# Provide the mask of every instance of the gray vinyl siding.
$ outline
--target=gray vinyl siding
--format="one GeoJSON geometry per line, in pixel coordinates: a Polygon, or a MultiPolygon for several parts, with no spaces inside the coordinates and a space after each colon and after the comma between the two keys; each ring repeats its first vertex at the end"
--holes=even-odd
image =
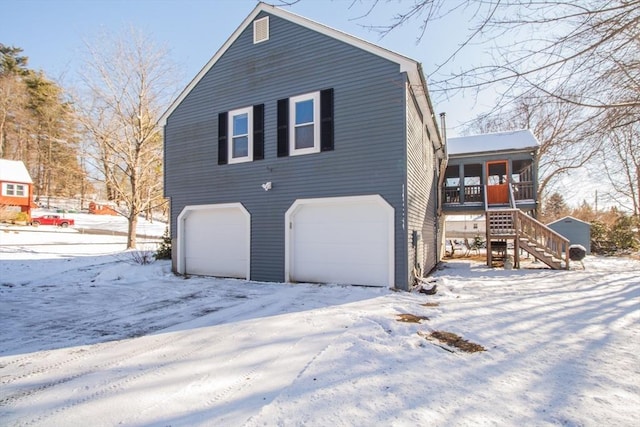
{"type": "Polygon", "coordinates": [[[413,270],[417,263],[424,275],[433,269],[437,262],[437,244],[436,188],[437,184],[435,169],[435,156],[432,142],[430,141],[425,127],[430,119],[430,114],[421,115],[410,88],[407,92],[407,223],[408,240],[407,245],[408,274],[411,280],[413,270]],[[418,242],[413,242],[414,232],[419,236],[418,242]]]}
{"type": "Polygon", "coordinates": [[[398,266],[406,265],[406,233],[403,229],[403,187],[406,177],[404,114],[404,75],[396,64],[319,33],[270,15],[270,40],[254,45],[251,24],[237,39],[169,116],[165,129],[165,193],[171,202],[171,231],[175,234],[177,217],[185,206],[192,205],[241,202],[251,215],[251,279],[261,281],[284,281],[285,212],[296,199],[380,194],[395,210],[396,285],[403,288],[407,282],[407,270],[398,266]],[[277,158],[277,100],[328,88],[334,88],[334,151],[277,158]],[[257,104],[264,104],[264,160],[228,165],[218,165],[218,113],[257,104]],[[273,189],[265,193],[260,184],[273,182],[273,189]]]}

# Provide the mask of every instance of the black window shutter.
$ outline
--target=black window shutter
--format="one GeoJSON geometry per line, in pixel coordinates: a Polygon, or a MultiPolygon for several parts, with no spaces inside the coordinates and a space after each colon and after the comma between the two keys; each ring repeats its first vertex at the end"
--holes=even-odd
{"type": "Polygon", "coordinates": [[[264,159],[264,104],[263,104],[253,106],[253,160],[260,160],[264,159]]]}
{"type": "Polygon", "coordinates": [[[221,165],[227,164],[228,150],[228,112],[219,113],[218,120],[218,164],[221,165]]]}
{"type": "Polygon", "coordinates": [[[320,93],[320,117],[321,121],[320,126],[321,146],[321,151],[332,151],[334,148],[334,127],[333,118],[334,114],[333,101],[333,88],[329,89],[323,90],[320,93]]]}
{"type": "Polygon", "coordinates": [[[284,157],[289,155],[289,98],[278,100],[277,105],[277,157],[284,157]]]}

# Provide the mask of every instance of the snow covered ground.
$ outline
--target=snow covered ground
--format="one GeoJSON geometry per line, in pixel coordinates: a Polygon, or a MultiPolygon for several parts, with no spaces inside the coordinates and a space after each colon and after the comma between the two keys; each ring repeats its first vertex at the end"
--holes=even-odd
{"type": "MultiPolygon", "coordinates": [[[[168,261],[139,266],[122,247],[122,236],[84,234],[74,229],[0,227],[0,426],[85,426],[251,426],[496,425],[635,426],[640,415],[640,262],[628,259],[587,257],[584,270],[554,271],[543,269],[501,270],[463,259],[448,261],[433,278],[439,289],[436,295],[396,292],[387,289],[327,285],[263,283],[200,277],[185,278],[172,275],[168,261]],[[424,336],[435,330],[451,332],[486,348],[486,352],[466,353],[424,336]],[[400,314],[424,317],[421,323],[398,322],[400,314]]],[[[109,221],[101,227],[115,228],[109,221]]]]}

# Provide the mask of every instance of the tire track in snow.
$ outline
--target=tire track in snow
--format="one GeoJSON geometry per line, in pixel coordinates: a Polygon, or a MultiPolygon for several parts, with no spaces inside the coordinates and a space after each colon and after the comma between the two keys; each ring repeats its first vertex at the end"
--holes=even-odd
{"type": "MultiPolygon", "coordinates": [[[[96,371],[119,365],[124,361],[156,350],[163,347],[173,339],[171,338],[166,338],[157,342],[153,345],[134,352],[126,352],[126,354],[102,364],[92,366],[79,372],[75,375],[44,383],[37,387],[15,393],[4,397],[0,396],[0,407],[48,389],[57,385],[63,384],[96,371]]],[[[45,374],[54,369],[58,369],[70,363],[86,360],[91,356],[104,352],[104,345],[108,345],[107,349],[121,345],[124,340],[120,340],[107,343],[91,345],[92,350],[53,364],[39,368],[25,374],[5,380],[3,383],[8,384],[20,380],[26,379],[39,374],[45,374]]],[[[266,301],[260,299],[256,300],[256,305],[266,308],[275,303],[279,302],[279,298],[273,297],[266,301]]],[[[23,357],[10,363],[13,364],[20,362],[25,363],[31,358],[23,357]]],[[[242,310],[229,318],[232,319],[244,313],[242,310]]],[[[242,305],[240,302],[229,307],[224,307],[230,309],[242,305]]],[[[194,318],[189,321],[198,320],[194,318]]],[[[180,339],[186,339],[185,336],[180,339]]]]}
{"type": "MultiPolygon", "coordinates": [[[[247,322],[243,328],[229,336],[223,336],[199,338],[200,343],[194,347],[192,343],[187,342],[193,340],[193,334],[185,333],[175,339],[176,333],[170,333],[163,339],[159,339],[151,346],[136,346],[142,350],[132,353],[128,351],[123,355],[99,365],[94,365],[74,375],[47,382],[37,387],[20,391],[0,399],[0,407],[15,403],[45,391],[57,394],[53,388],[62,384],[66,384],[83,377],[101,372],[108,368],[117,366],[128,360],[135,358],[139,359],[145,355],[149,356],[153,353],[163,349],[175,347],[189,349],[171,357],[161,363],[152,364],[134,374],[114,379],[109,379],[101,384],[99,389],[87,396],[76,399],[54,410],[46,412],[27,421],[18,421],[17,425],[34,425],[80,405],[88,403],[108,394],[114,394],[125,389],[126,385],[153,373],[162,374],[163,370],[171,370],[174,363],[182,361],[204,349],[209,349],[224,339],[232,339],[249,328],[254,328],[253,334],[257,333],[252,322],[247,322]]],[[[227,325],[231,319],[251,313],[251,318],[261,317],[261,312],[271,316],[275,311],[291,305],[291,298],[282,298],[277,294],[269,294],[264,298],[259,298],[249,303],[243,303],[241,309],[233,310],[237,305],[230,307],[232,316],[225,316],[227,325]],[[253,305],[257,310],[251,310],[253,305]]],[[[297,298],[303,297],[300,292],[296,292],[297,298]]],[[[140,339],[150,339],[158,336],[149,336],[140,339]]],[[[224,310],[216,312],[217,315],[224,314],[224,310]]],[[[124,341],[127,345],[136,339],[124,341]]],[[[115,345],[124,345],[121,340],[115,345]]]]}
{"type": "MultiPolygon", "coordinates": [[[[197,382],[188,381],[186,386],[159,402],[155,406],[144,411],[164,409],[167,416],[184,411],[159,406],[164,402],[176,405],[180,409],[187,407],[190,413],[199,413],[199,419],[189,419],[188,414],[175,422],[186,425],[201,424],[203,419],[207,419],[207,425],[241,425],[246,422],[266,404],[270,403],[303,374],[314,361],[341,336],[348,332],[347,328],[323,323],[319,325],[315,324],[314,319],[320,309],[283,317],[280,325],[270,320],[271,332],[267,335],[261,335],[261,340],[258,344],[260,351],[268,355],[263,360],[249,349],[226,361],[224,371],[227,375],[223,378],[214,379],[225,383],[215,389],[210,386],[197,396],[180,396],[180,392],[187,392],[189,388],[197,389],[207,387],[205,382],[215,380],[207,376],[199,375],[197,382]],[[303,322],[312,328],[302,327],[299,332],[289,344],[278,337],[291,337],[288,326],[292,323],[299,324],[303,322]],[[248,388],[252,390],[241,406],[233,403],[233,398],[248,388]],[[207,393],[214,394],[192,405],[184,404],[189,398],[193,401],[207,393]]],[[[161,418],[162,413],[153,413],[157,417],[153,419],[146,418],[144,422],[160,424],[165,421],[161,418]]],[[[344,324],[344,319],[353,320],[350,316],[342,316],[339,312],[332,318],[338,324],[344,324]]],[[[128,419],[120,422],[126,424],[136,424],[128,419]]],[[[215,366],[219,366],[218,362],[212,361],[215,366]]],[[[141,421],[138,417],[133,421],[141,421]]]]}
{"type": "MultiPolygon", "coordinates": [[[[125,339],[136,338],[141,335],[131,336],[131,331],[125,331],[129,336],[114,337],[109,340],[97,343],[83,345],[83,349],[74,351],[74,355],[64,360],[58,361],[47,365],[34,367],[30,371],[13,375],[9,374],[5,370],[0,378],[0,384],[10,384],[16,381],[28,378],[42,374],[54,369],[58,369],[68,364],[94,355],[108,350],[118,344],[118,342],[125,339]]],[[[194,299],[198,299],[200,294],[206,293],[206,290],[202,290],[175,297],[174,299],[166,299],[152,302],[142,305],[140,310],[130,315],[130,317],[160,312],[156,315],[161,316],[161,311],[170,306],[194,299]]],[[[21,356],[0,364],[0,368],[4,369],[13,367],[17,365],[19,368],[26,364],[34,363],[34,355],[28,355],[26,356],[21,356]]],[[[117,316],[112,316],[110,319],[101,321],[97,323],[80,324],[81,329],[85,330],[89,327],[100,325],[110,325],[122,318],[117,316]]],[[[176,325],[170,325],[149,331],[153,334],[163,330],[176,325]]],[[[133,306],[139,305],[140,300],[123,306],[123,309],[133,306]]],[[[200,317],[203,317],[210,313],[206,313],[201,315],[190,318],[186,321],[191,321],[200,317]]],[[[45,351],[46,354],[63,349],[45,351]]],[[[44,352],[38,352],[38,356],[42,356],[44,352]]],[[[108,310],[100,313],[109,314],[108,310]]],[[[238,303],[229,305],[234,306],[242,303],[238,303]]],[[[218,309],[225,309],[229,307],[221,307],[218,309]]],[[[0,407],[3,401],[0,398],[0,407]]]]}
{"type": "MultiPolygon", "coordinates": [[[[39,375],[55,369],[58,369],[66,365],[92,356],[98,353],[101,353],[115,346],[124,339],[129,339],[135,337],[122,337],[122,338],[100,343],[92,344],[82,347],[91,348],[86,350],[78,350],[74,352],[74,355],[64,360],[59,361],[46,365],[33,368],[30,371],[14,375],[3,375],[0,380],[0,384],[10,384],[16,381],[21,380],[39,375]]],[[[19,367],[25,364],[32,363],[34,356],[21,356],[2,365],[3,369],[17,365],[19,367]]],[[[146,309],[133,315],[149,313],[154,310],[146,309]]],[[[110,323],[118,319],[117,317],[115,317],[105,322],[100,322],[101,324],[110,323]]],[[[167,305],[161,305],[156,309],[161,310],[167,305]]],[[[48,350],[47,354],[58,350],[48,350]]],[[[163,300],[158,303],[163,303],[167,300],[163,300]]],[[[2,405],[2,399],[0,399],[0,405],[2,405]]],[[[190,297],[191,294],[186,297],[190,297]]]]}

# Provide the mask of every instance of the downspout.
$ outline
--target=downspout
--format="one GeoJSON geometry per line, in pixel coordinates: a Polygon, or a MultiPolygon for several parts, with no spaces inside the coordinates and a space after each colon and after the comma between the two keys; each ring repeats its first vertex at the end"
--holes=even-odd
{"type": "Polygon", "coordinates": [[[443,157],[440,163],[440,167],[438,185],[438,217],[442,217],[442,192],[448,160],[447,145],[446,120],[446,113],[442,112],[440,114],[442,134],[442,141],[441,148],[443,152],[443,157]]]}
{"type": "Polygon", "coordinates": [[[437,254],[438,260],[441,260],[445,251],[445,219],[443,213],[443,191],[447,165],[448,165],[447,139],[446,128],[446,113],[442,112],[440,115],[441,123],[441,143],[442,157],[440,163],[437,192],[437,207],[438,239],[438,243],[437,254]]]}

